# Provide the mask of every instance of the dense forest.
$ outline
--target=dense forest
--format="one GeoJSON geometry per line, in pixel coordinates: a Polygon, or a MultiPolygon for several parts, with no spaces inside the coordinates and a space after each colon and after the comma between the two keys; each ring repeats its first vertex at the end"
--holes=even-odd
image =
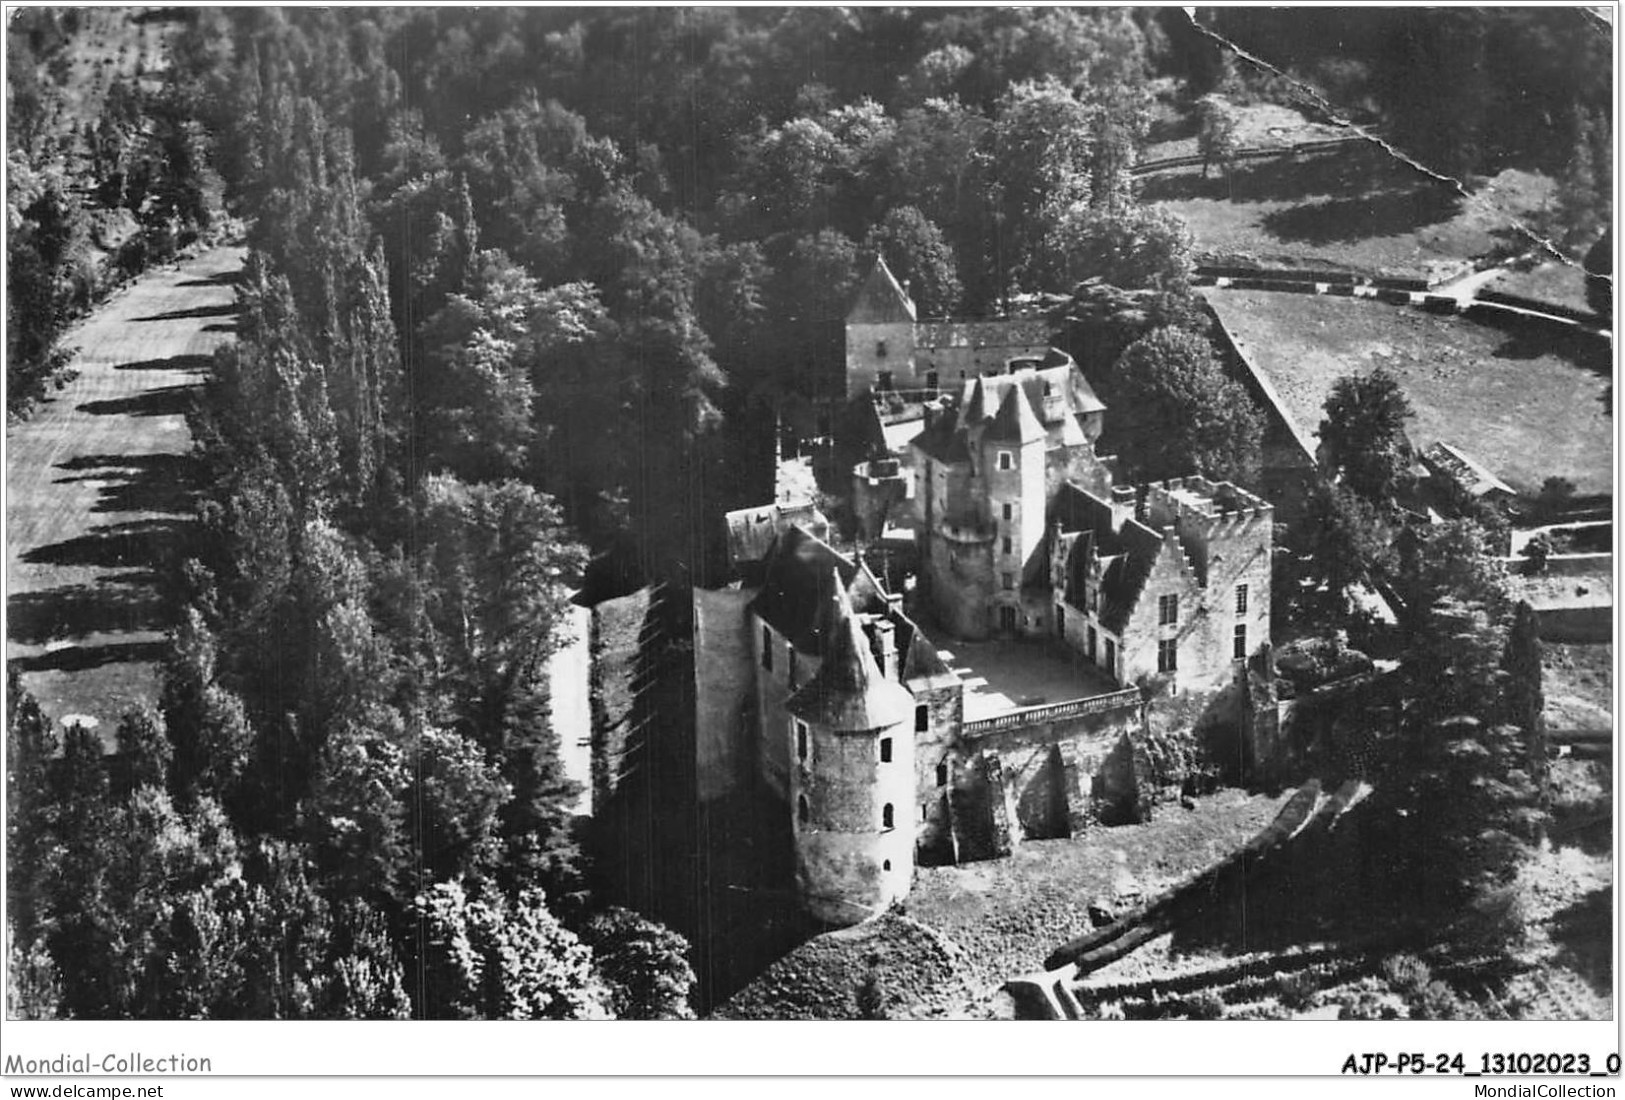
{"type": "MultiPolygon", "coordinates": [[[[768,496],[775,420],[839,390],[843,315],[871,256],[882,253],[928,315],[989,315],[1022,295],[1069,295],[1082,278],[1154,295],[1153,317],[1199,330],[1185,295],[1191,244],[1179,220],[1138,203],[1130,170],[1156,129],[1212,93],[1302,100],[1305,87],[1383,131],[1420,162],[1466,177],[1509,162],[1587,174],[1576,203],[1604,189],[1609,42],[1573,10],[1219,11],[1094,8],[194,9],[149,13],[165,30],[161,63],[114,79],[74,125],[60,125],[79,18],[71,8],[20,11],[8,30],[8,415],[24,416],[70,368],[67,326],[116,282],[237,225],[247,239],[235,345],[219,354],[191,418],[201,473],[196,547],[170,571],[180,615],[157,708],[125,717],[115,763],[83,729],[58,734],[13,682],[8,694],[13,1012],[84,1017],[681,1016],[691,977],[679,936],[604,902],[570,822],[543,669],[570,592],[614,593],[654,579],[680,586],[721,580],[719,513],[768,496]],[[1287,76],[1238,61],[1215,34],[1271,59],[1287,76]]],[[[1136,353],[1187,358],[1207,385],[1206,352],[1177,333],[1136,353]]],[[[1213,472],[1224,474],[1226,443],[1210,438],[1213,472]]],[[[1163,453],[1127,457],[1159,472],[1163,453]]]]}

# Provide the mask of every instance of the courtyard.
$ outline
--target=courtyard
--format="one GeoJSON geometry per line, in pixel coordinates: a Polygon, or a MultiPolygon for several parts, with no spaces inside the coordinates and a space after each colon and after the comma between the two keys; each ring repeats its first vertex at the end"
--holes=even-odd
{"type": "Polygon", "coordinates": [[[1081,656],[1044,642],[987,641],[983,642],[954,641],[937,649],[940,657],[964,683],[964,720],[972,721],[993,717],[1018,708],[1054,704],[1113,692],[1119,688],[1102,670],[1086,662],[1081,656]]]}

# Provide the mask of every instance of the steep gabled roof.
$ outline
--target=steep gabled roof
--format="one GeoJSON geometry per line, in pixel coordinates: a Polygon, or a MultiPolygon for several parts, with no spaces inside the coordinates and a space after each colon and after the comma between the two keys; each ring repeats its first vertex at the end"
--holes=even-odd
{"type": "Polygon", "coordinates": [[[876,261],[846,317],[849,324],[874,324],[913,323],[916,319],[915,305],[892,274],[882,258],[877,256],[876,261]]]}
{"type": "Polygon", "coordinates": [[[1100,619],[1105,628],[1121,635],[1133,612],[1151,572],[1164,548],[1163,539],[1138,521],[1129,520],[1124,525],[1121,535],[1125,550],[1109,560],[1101,558],[1105,567],[1102,575],[1100,619]]]}
{"type": "Polygon", "coordinates": [[[1030,399],[1022,386],[1011,385],[1006,388],[997,413],[986,431],[985,438],[1022,444],[1041,441],[1046,438],[1045,432],[1033,410],[1030,399]]]}
{"type": "Polygon", "coordinates": [[[796,649],[809,654],[820,653],[828,628],[822,619],[831,596],[832,578],[839,578],[842,596],[856,574],[856,566],[826,544],[797,525],[791,525],[775,542],[767,557],[763,587],[750,605],[750,610],[788,639],[796,649]]]}
{"type": "Polygon", "coordinates": [[[969,426],[986,419],[990,416],[992,407],[989,403],[984,378],[978,377],[970,384],[969,398],[965,401],[963,412],[959,419],[962,426],[969,426]]]}
{"type": "Polygon", "coordinates": [[[947,464],[969,463],[970,455],[965,436],[955,422],[955,417],[948,412],[929,417],[927,427],[912,440],[912,445],[934,460],[947,464]]]}
{"type": "Polygon", "coordinates": [[[818,673],[787,700],[787,710],[796,718],[836,730],[851,731],[874,730],[902,723],[912,714],[913,697],[902,685],[882,675],[839,575],[832,570],[829,584],[832,594],[821,617],[827,626],[818,673]]]}
{"type": "Polygon", "coordinates": [[[908,617],[899,613],[892,616],[897,628],[897,644],[902,657],[902,680],[909,683],[926,681],[928,687],[947,686],[960,683],[959,679],[942,659],[935,646],[923,631],[908,617]]]}

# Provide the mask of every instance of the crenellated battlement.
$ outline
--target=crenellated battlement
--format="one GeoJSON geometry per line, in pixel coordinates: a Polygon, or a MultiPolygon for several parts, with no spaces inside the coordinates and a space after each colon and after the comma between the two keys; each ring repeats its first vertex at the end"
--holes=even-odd
{"type": "Polygon", "coordinates": [[[1189,525],[1201,527],[1212,535],[1222,531],[1233,533],[1261,522],[1273,523],[1273,506],[1258,496],[1229,482],[1213,482],[1198,475],[1151,483],[1145,486],[1143,509],[1148,521],[1160,526],[1171,522],[1183,529],[1189,525]]]}

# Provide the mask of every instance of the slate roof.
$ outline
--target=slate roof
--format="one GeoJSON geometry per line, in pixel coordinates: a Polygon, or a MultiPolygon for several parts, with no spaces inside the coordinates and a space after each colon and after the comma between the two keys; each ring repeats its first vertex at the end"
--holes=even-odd
{"type": "Polygon", "coordinates": [[[924,430],[912,440],[912,444],[937,461],[949,464],[969,462],[970,455],[965,433],[959,430],[952,415],[938,415],[928,418],[928,423],[924,430]]]}
{"type": "Polygon", "coordinates": [[[1104,628],[1119,634],[1125,628],[1162,549],[1164,541],[1147,526],[1131,518],[1118,530],[1112,529],[1110,505],[1068,481],[1057,493],[1050,510],[1051,523],[1059,522],[1064,533],[1077,532],[1065,564],[1065,595],[1077,606],[1089,574],[1089,559],[1094,556],[1102,569],[1099,618],[1104,628]]]}
{"type": "Polygon", "coordinates": [[[736,563],[758,561],[766,555],[778,533],[776,507],[771,504],[728,512],[725,519],[730,560],[736,563]]]}
{"type": "Polygon", "coordinates": [[[1515,490],[1484,467],[1464,451],[1439,440],[1422,452],[1421,458],[1426,466],[1438,471],[1455,482],[1470,495],[1477,497],[1493,492],[1516,496],[1515,490]]]}
{"type": "Polygon", "coordinates": [[[1119,634],[1124,630],[1164,545],[1160,537],[1143,525],[1131,520],[1124,525],[1123,533],[1126,550],[1106,562],[1101,582],[1100,621],[1105,628],[1119,634]]]}
{"type": "Polygon", "coordinates": [[[912,323],[917,319],[914,304],[890,271],[882,258],[878,257],[848,314],[847,323],[869,324],[912,323]]]}
{"type": "Polygon", "coordinates": [[[1001,405],[1006,391],[1018,385],[1025,394],[1037,419],[1046,424],[1055,423],[1066,417],[1104,411],[1106,407],[1093,390],[1087,380],[1069,357],[1057,352],[1063,358],[1061,363],[1039,369],[1023,369],[1014,374],[989,374],[966,380],[962,391],[963,423],[973,423],[1001,405]],[[1047,398],[1060,398],[1050,417],[1044,416],[1047,398]],[[978,389],[986,392],[981,404],[976,403],[978,389]]]}
{"type": "Polygon", "coordinates": [[[944,680],[948,683],[958,684],[959,678],[940,656],[936,647],[911,619],[899,614],[893,617],[897,627],[897,646],[902,658],[902,679],[906,682],[944,680]]]}
{"type": "Polygon", "coordinates": [[[828,582],[831,595],[825,603],[821,617],[825,627],[821,666],[813,678],[787,700],[787,709],[795,718],[837,730],[855,731],[880,729],[904,722],[913,712],[913,696],[899,683],[882,676],[838,572],[832,568],[828,582]]]}
{"type": "Polygon", "coordinates": [[[1032,404],[1022,387],[1012,385],[1007,387],[997,413],[986,430],[986,438],[1023,444],[1045,440],[1046,436],[1043,428],[1034,412],[1032,404]]]}
{"type": "Polygon", "coordinates": [[[839,577],[842,594],[857,574],[857,566],[798,525],[791,525],[776,541],[769,554],[762,588],[750,605],[750,610],[788,639],[796,649],[809,654],[820,653],[828,628],[822,619],[830,601],[833,578],[839,577]]]}

